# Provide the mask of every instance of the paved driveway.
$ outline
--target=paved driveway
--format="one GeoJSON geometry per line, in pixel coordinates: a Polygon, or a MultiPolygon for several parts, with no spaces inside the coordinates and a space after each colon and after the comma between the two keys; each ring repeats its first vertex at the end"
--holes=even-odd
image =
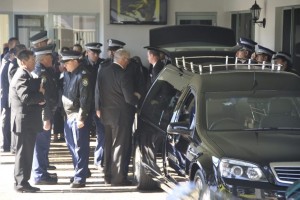
{"type": "MultiPolygon", "coordinates": [[[[73,168],[71,164],[71,158],[67,148],[64,142],[60,143],[52,143],[51,146],[49,158],[51,165],[55,165],[57,169],[48,172],[57,173],[58,177],[58,185],[46,185],[38,186],[42,191],[35,193],[16,193],[13,188],[14,181],[13,177],[14,161],[14,156],[10,153],[1,153],[0,162],[0,199],[4,200],[66,200],[64,199],[79,200],[116,200],[120,199],[129,200],[145,200],[149,199],[153,200],[166,199],[167,193],[160,190],[149,192],[142,192],[137,190],[135,186],[110,187],[104,184],[103,173],[102,173],[94,167],[92,160],[93,159],[92,154],[95,144],[95,139],[92,138],[91,143],[90,169],[92,173],[92,177],[87,179],[86,187],[78,189],[71,189],[69,185],[69,180],[73,173],[73,168]]],[[[132,178],[132,174],[129,174],[129,178],[132,178]]]]}

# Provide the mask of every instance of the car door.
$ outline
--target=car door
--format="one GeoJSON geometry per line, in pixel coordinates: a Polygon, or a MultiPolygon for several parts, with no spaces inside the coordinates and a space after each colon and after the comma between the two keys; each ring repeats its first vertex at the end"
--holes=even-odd
{"type": "Polygon", "coordinates": [[[137,183],[137,187],[140,189],[153,189],[155,186],[154,182],[165,183],[176,182],[171,180],[165,170],[166,162],[165,158],[166,148],[165,148],[167,137],[166,129],[169,124],[179,97],[182,93],[183,89],[187,86],[193,73],[185,73],[173,66],[167,66],[162,71],[150,89],[144,101],[140,112],[138,116],[138,128],[134,135],[135,150],[134,155],[134,176],[137,183]]]}
{"type": "Polygon", "coordinates": [[[167,137],[168,139],[166,143],[166,152],[168,167],[167,165],[168,172],[172,178],[179,182],[188,180],[189,166],[193,159],[198,156],[197,153],[194,152],[193,147],[198,146],[200,143],[199,135],[194,133],[196,132],[195,128],[197,112],[196,105],[196,97],[195,93],[191,88],[187,87],[186,90],[180,98],[176,107],[170,123],[167,130],[167,137]]]}

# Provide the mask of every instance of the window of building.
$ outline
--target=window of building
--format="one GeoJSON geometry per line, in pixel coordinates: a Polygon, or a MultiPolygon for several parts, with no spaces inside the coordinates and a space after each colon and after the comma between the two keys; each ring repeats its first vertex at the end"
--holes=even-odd
{"type": "Polygon", "coordinates": [[[241,37],[252,39],[254,40],[254,25],[252,22],[252,18],[251,13],[235,13],[231,15],[231,28],[234,30],[236,34],[236,38],[238,39],[241,37]]]}
{"type": "Polygon", "coordinates": [[[176,12],[176,24],[179,25],[191,24],[194,25],[217,25],[217,13],[213,12],[191,12],[176,12]]]}
{"type": "Polygon", "coordinates": [[[15,15],[15,29],[16,37],[18,37],[21,44],[23,44],[27,46],[28,48],[30,45],[30,43],[29,38],[35,34],[45,29],[44,24],[44,16],[36,15],[15,15]]]}
{"type": "Polygon", "coordinates": [[[97,24],[99,24],[97,15],[58,15],[54,14],[49,16],[49,19],[53,19],[53,23],[49,29],[53,29],[53,37],[58,47],[56,48],[60,49],[63,47],[71,47],[75,44],[80,44],[84,47],[84,44],[97,41],[98,29],[97,24]]]}
{"type": "Polygon", "coordinates": [[[300,8],[288,8],[290,9],[286,9],[283,11],[282,40],[282,50],[291,54],[293,59],[293,65],[299,73],[300,69],[295,66],[300,66],[300,52],[297,51],[300,51],[300,8]]]}
{"type": "Polygon", "coordinates": [[[0,41],[0,54],[4,53],[3,52],[3,44],[8,42],[9,36],[9,15],[7,14],[0,14],[0,27],[1,25],[0,32],[0,36],[1,34],[0,41]]]}

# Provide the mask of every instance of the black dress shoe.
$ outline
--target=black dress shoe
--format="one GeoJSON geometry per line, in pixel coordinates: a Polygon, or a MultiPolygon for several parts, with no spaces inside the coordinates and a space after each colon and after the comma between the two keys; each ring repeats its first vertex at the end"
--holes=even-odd
{"type": "Polygon", "coordinates": [[[186,175],[185,171],[182,169],[181,169],[177,171],[177,174],[182,177],[185,177],[186,175]]]}
{"type": "Polygon", "coordinates": [[[90,169],[88,169],[87,178],[90,178],[91,177],[91,173],[90,169]]]}
{"type": "Polygon", "coordinates": [[[55,166],[49,165],[47,168],[47,170],[55,170],[57,168],[55,166]]]}
{"type": "Polygon", "coordinates": [[[53,185],[57,184],[57,178],[51,177],[50,177],[46,179],[42,179],[36,182],[35,181],[35,185],[53,185]]]}
{"type": "Polygon", "coordinates": [[[131,186],[132,184],[132,182],[128,180],[124,180],[124,181],[117,183],[111,183],[111,186],[131,186]]]}
{"type": "Polygon", "coordinates": [[[104,178],[105,185],[106,184],[111,184],[111,179],[107,178],[104,178]]]}
{"type": "Polygon", "coordinates": [[[22,193],[33,193],[41,190],[39,189],[41,188],[33,187],[30,185],[27,186],[25,186],[18,188],[16,188],[16,191],[22,193]]]}
{"type": "Polygon", "coordinates": [[[56,178],[57,180],[57,173],[48,173],[49,177],[56,178]]]}
{"type": "Polygon", "coordinates": [[[70,183],[73,183],[74,181],[74,177],[71,177],[70,179],[70,183]]]}
{"type": "Polygon", "coordinates": [[[10,152],[10,150],[8,149],[1,149],[0,152],[10,152]]]}
{"type": "Polygon", "coordinates": [[[74,182],[70,184],[70,187],[73,188],[81,188],[85,187],[85,183],[74,182]]]}
{"type": "MultiPolygon", "coordinates": [[[[90,178],[91,176],[91,171],[88,169],[87,177],[85,178],[90,178]]],[[[73,183],[74,181],[74,177],[71,177],[70,179],[70,183],[73,183]]]]}

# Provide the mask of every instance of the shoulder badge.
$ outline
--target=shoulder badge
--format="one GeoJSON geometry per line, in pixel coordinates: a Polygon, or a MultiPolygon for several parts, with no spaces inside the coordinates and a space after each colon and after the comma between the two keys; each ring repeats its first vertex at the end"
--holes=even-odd
{"type": "Polygon", "coordinates": [[[45,75],[42,75],[41,78],[42,83],[46,83],[47,79],[45,75]]]}
{"type": "Polygon", "coordinates": [[[83,78],[82,81],[83,86],[86,86],[84,87],[88,86],[88,78],[83,78]]]}

